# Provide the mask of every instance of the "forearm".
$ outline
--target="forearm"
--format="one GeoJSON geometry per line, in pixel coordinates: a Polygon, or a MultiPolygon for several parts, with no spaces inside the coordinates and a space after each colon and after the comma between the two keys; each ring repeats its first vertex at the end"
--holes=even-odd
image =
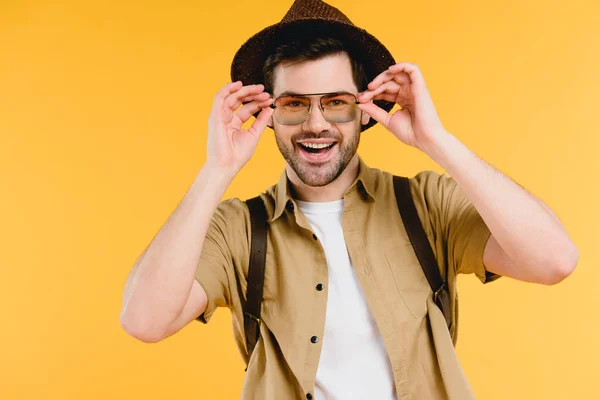
{"type": "Polygon", "coordinates": [[[124,290],[121,317],[122,324],[133,331],[144,332],[163,332],[178,317],[185,305],[191,290],[197,265],[210,220],[224,193],[235,174],[205,167],[200,171],[190,188],[176,209],[164,224],[129,274],[124,290]]]}
{"type": "Polygon", "coordinates": [[[512,261],[528,271],[529,276],[543,276],[550,267],[559,269],[572,264],[572,260],[577,252],[559,220],[550,209],[538,199],[508,177],[500,172],[473,153],[453,135],[445,133],[436,136],[436,141],[421,149],[427,154],[451,175],[476,208],[497,242],[512,261]]]}

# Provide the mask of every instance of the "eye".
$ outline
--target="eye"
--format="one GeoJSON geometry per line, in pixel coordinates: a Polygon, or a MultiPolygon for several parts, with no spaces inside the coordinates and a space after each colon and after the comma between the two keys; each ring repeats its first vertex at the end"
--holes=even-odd
{"type": "Polygon", "coordinates": [[[290,98],[283,98],[279,100],[278,105],[282,106],[284,108],[290,110],[295,110],[307,108],[310,100],[306,100],[298,98],[294,98],[288,97],[290,98]]]}
{"type": "Polygon", "coordinates": [[[338,107],[348,105],[349,103],[343,99],[342,99],[336,98],[338,99],[332,99],[326,102],[325,106],[332,107],[338,107]]]}

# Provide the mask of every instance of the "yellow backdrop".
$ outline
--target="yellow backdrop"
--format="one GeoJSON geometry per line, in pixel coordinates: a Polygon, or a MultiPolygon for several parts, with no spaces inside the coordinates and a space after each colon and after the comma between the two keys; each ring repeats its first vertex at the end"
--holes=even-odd
{"type": "MultiPolygon", "coordinates": [[[[129,337],[119,325],[122,289],[130,268],[181,199],[205,160],[207,119],[214,95],[228,80],[232,55],[246,38],[282,17],[292,1],[228,2],[186,1],[0,1],[0,162],[1,262],[0,399],[99,399],[238,398],[245,370],[233,341],[228,310],[219,310],[209,326],[195,323],[161,343],[149,345],[129,337]]],[[[547,202],[555,210],[581,251],[580,263],[574,274],[559,286],[545,287],[504,279],[484,287],[474,276],[461,277],[461,329],[457,353],[479,399],[593,399],[600,376],[599,281],[599,163],[600,3],[596,0],[417,1],[413,2],[331,0],[357,24],[379,37],[399,60],[419,63],[445,126],[480,155],[547,202]]],[[[359,151],[369,165],[410,176],[424,169],[442,170],[424,155],[405,146],[379,126],[364,134],[359,151]]],[[[276,182],[284,163],[268,130],[254,156],[227,191],[226,196],[251,197],[276,182]]]]}

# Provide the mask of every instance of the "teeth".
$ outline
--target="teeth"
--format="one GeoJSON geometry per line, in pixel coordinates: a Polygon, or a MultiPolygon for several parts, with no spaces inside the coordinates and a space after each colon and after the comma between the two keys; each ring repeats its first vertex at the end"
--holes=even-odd
{"type": "Polygon", "coordinates": [[[321,149],[329,147],[330,147],[335,143],[327,143],[329,144],[321,143],[301,143],[304,147],[316,149],[321,149]]]}

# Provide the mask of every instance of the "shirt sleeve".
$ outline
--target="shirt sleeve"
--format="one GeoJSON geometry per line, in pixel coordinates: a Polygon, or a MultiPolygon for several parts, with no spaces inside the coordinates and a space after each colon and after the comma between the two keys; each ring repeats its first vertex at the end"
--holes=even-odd
{"type": "Polygon", "coordinates": [[[485,247],[492,234],[475,207],[452,177],[431,171],[426,171],[419,174],[430,208],[435,209],[433,222],[436,231],[440,232],[445,243],[448,268],[453,268],[456,273],[475,274],[484,283],[492,282],[501,276],[493,273],[485,269],[483,258],[485,247]]]}
{"type": "Polygon", "coordinates": [[[237,279],[234,265],[240,242],[238,235],[245,236],[242,222],[239,218],[239,199],[230,199],[221,203],[214,212],[210,222],[204,242],[200,258],[196,268],[195,279],[203,288],[207,296],[208,302],[204,313],[196,318],[206,325],[218,307],[225,307],[232,308],[237,302],[235,297],[238,293],[236,283],[237,279]]]}

